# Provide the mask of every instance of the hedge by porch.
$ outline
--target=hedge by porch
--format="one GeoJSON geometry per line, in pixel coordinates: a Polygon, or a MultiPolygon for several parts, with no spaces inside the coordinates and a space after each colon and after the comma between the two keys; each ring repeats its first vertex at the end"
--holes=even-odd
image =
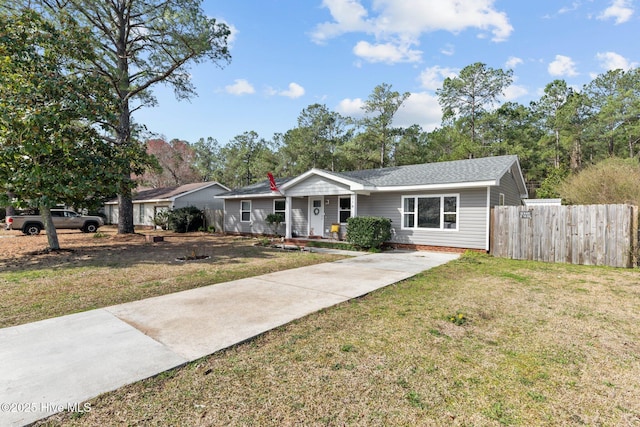
{"type": "Polygon", "coordinates": [[[377,249],[381,248],[382,244],[391,239],[391,220],[387,218],[377,217],[368,217],[352,217],[347,219],[347,227],[346,240],[350,243],[357,247],[365,249],[369,249],[373,248],[377,249]]]}

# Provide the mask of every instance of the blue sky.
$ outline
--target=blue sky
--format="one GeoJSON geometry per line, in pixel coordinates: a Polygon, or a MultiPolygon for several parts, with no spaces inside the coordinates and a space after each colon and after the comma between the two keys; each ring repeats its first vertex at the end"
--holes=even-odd
{"type": "Polygon", "coordinates": [[[226,23],[233,30],[230,42],[231,63],[221,69],[210,63],[193,66],[190,70],[198,95],[190,101],[177,101],[169,88],[162,86],[153,89],[160,105],[136,112],[134,117],[150,131],[169,139],[177,138],[191,142],[211,136],[223,145],[246,131],[254,131],[266,140],[295,127],[301,110],[315,103],[325,104],[330,110],[353,117],[362,116],[361,106],[378,84],[386,83],[399,93],[410,92],[410,96],[396,115],[397,126],[421,125],[424,130],[431,130],[440,125],[441,113],[435,93],[446,76],[453,76],[468,64],[482,62],[493,68],[514,69],[514,82],[503,99],[525,104],[539,98],[546,84],[561,78],[578,90],[597,75],[616,68],[628,69],[640,66],[640,33],[639,0],[243,0],[203,0],[203,8],[208,15],[226,23]]]}

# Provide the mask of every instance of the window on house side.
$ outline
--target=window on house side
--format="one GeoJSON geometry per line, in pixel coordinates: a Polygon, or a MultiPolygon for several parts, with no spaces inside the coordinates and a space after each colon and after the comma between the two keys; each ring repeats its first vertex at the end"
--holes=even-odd
{"type": "Polygon", "coordinates": [[[251,201],[241,201],[241,222],[250,222],[251,218],[251,201]]]}
{"type": "Polygon", "coordinates": [[[276,199],[275,201],[274,199],[273,213],[280,216],[281,218],[281,222],[284,223],[285,221],[286,199],[276,199]]]}
{"type": "Polygon", "coordinates": [[[499,206],[504,206],[505,204],[505,195],[504,193],[500,193],[499,196],[499,206]]]}
{"type": "Polygon", "coordinates": [[[339,222],[342,223],[346,223],[347,219],[351,217],[351,198],[349,197],[342,197],[340,198],[339,199],[339,222]]]}
{"type": "Polygon", "coordinates": [[[446,229],[453,230],[457,229],[458,207],[458,195],[440,195],[438,196],[407,196],[403,197],[403,219],[402,228],[409,229],[423,228],[434,229],[446,229]]]}

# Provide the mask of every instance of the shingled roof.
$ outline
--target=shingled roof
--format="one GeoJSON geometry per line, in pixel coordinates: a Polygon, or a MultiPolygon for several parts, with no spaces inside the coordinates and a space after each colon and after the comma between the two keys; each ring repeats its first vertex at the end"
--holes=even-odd
{"type": "MultiPolygon", "coordinates": [[[[490,185],[497,184],[502,176],[515,165],[519,169],[518,157],[513,155],[480,158],[393,167],[345,172],[336,172],[319,169],[312,169],[294,178],[286,178],[277,180],[277,184],[286,194],[286,189],[293,187],[313,175],[318,175],[350,185],[352,189],[356,188],[368,191],[375,191],[383,189],[390,190],[394,187],[431,186],[444,186],[448,184],[457,185],[486,183],[490,185]]],[[[244,196],[273,196],[269,184],[269,180],[225,193],[218,197],[229,198],[244,196]]],[[[526,193],[523,181],[521,190],[526,193]]]]}
{"type": "Polygon", "coordinates": [[[375,169],[336,173],[323,171],[365,185],[380,187],[444,184],[453,183],[465,183],[491,181],[499,179],[508,171],[517,160],[517,156],[512,155],[462,160],[441,162],[375,169]]]}
{"type": "MultiPolygon", "coordinates": [[[[200,182],[198,183],[192,183],[179,186],[164,187],[158,188],[143,188],[139,189],[133,193],[132,201],[137,202],[166,200],[170,200],[185,195],[189,193],[215,185],[218,185],[226,190],[226,187],[217,182],[200,182]]],[[[113,199],[106,203],[117,203],[117,199],[113,199]]]]}
{"type": "MultiPolygon", "coordinates": [[[[227,192],[222,194],[216,197],[231,197],[240,195],[244,196],[245,195],[249,196],[254,195],[270,195],[272,194],[270,185],[270,181],[268,179],[263,181],[244,187],[227,192]]],[[[279,187],[292,179],[293,178],[275,178],[276,186],[279,187]]]]}

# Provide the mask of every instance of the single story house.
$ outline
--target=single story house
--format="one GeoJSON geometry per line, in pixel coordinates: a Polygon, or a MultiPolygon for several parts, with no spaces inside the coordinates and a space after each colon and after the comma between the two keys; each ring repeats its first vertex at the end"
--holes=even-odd
{"type": "Polygon", "coordinates": [[[352,216],[373,216],[390,218],[392,222],[392,244],[420,247],[442,247],[489,250],[490,208],[497,205],[521,205],[528,194],[517,156],[510,155],[346,172],[334,172],[314,168],[294,178],[275,180],[274,186],[265,181],[216,196],[224,200],[224,231],[228,233],[249,234],[273,234],[274,230],[265,221],[267,214],[278,213],[285,219],[278,232],[288,238],[332,237],[332,224],[340,224],[340,234],[344,236],[347,219],[352,216]]]}
{"type": "MultiPolygon", "coordinates": [[[[202,210],[208,209],[223,210],[224,202],[214,196],[230,191],[227,187],[217,182],[201,182],[187,184],[179,186],[148,189],[141,189],[133,193],[134,225],[141,226],[154,226],[153,220],[157,212],[170,210],[190,206],[194,206],[202,210]]],[[[118,200],[114,199],[105,203],[106,224],[114,224],[118,222],[118,200]]]]}

